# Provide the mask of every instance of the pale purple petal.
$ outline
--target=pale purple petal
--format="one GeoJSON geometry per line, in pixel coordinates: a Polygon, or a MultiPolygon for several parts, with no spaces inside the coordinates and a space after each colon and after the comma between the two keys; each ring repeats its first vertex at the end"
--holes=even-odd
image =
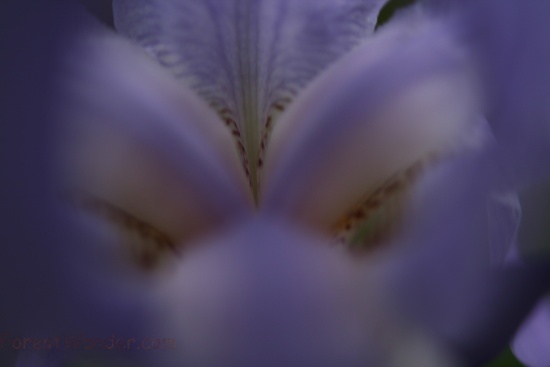
{"type": "MultiPolygon", "coordinates": [[[[492,189],[486,163],[482,156],[476,155],[442,168],[426,179],[421,196],[422,205],[412,212],[413,216],[409,229],[398,241],[404,247],[386,258],[386,265],[381,265],[382,279],[391,279],[387,288],[404,314],[408,314],[452,350],[474,365],[486,363],[504,348],[525,316],[548,287],[550,269],[547,264],[535,265],[495,266],[491,264],[491,253],[488,243],[504,234],[494,237],[492,225],[487,216],[487,205],[492,189]]],[[[500,238],[509,243],[513,238],[500,238]]],[[[506,209],[502,214],[507,218],[506,209]]]]}
{"type": "Polygon", "coordinates": [[[515,355],[526,365],[530,367],[544,367],[550,365],[550,301],[544,298],[537,306],[523,324],[516,335],[512,347],[515,355]]]}

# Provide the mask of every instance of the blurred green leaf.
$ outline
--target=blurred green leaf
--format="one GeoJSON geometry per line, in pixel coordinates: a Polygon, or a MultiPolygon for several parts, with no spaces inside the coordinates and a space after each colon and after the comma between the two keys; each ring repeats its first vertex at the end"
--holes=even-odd
{"type": "Polygon", "coordinates": [[[405,8],[414,4],[417,0],[389,0],[381,9],[378,16],[376,25],[375,30],[381,26],[389,21],[400,9],[405,8]]]}
{"type": "Polygon", "coordinates": [[[507,348],[500,356],[491,363],[485,366],[486,367],[525,367],[522,363],[517,360],[513,354],[510,348],[507,348]]]}

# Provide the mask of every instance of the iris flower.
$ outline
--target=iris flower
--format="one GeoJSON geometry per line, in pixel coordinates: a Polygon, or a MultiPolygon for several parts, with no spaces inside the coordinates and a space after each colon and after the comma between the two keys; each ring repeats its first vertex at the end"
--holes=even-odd
{"type": "Polygon", "coordinates": [[[92,74],[97,83],[88,83],[98,113],[108,111],[110,116],[74,117],[82,131],[75,141],[75,172],[77,190],[82,192],[82,203],[101,207],[112,216],[132,217],[157,236],[161,246],[183,249],[201,235],[250,217],[276,217],[335,238],[334,242],[356,247],[359,252],[375,245],[385,233],[393,231],[412,184],[423,169],[483,143],[485,123],[479,115],[478,90],[468,54],[442,22],[412,18],[395,27],[380,30],[376,37],[371,37],[379,4],[358,2],[322,2],[272,3],[238,2],[216,5],[205,2],[145,2],[141,4],[114,2],[115,24],[119,32],[135,38],[151,57],[124,40],[111,37],[96,42],[92,74]],[[101,93],[100,88],[111,89],[109,94],[101,93]],[[102,80],[113,85],[99,85],[102,80]]]}
{"type": "MultiPolygon", "coordinates": [[[[493,122],[503,102],[491,99],[502,71],[486,72],[493,53],[480,51],[484,41],[491,45],[496,27],[481,32],[473,11],[479,8],[424,2],[398,14],[392,22],[373,30],[383,1],[369,0],[185,0],[113,0],[116,34],[95,24],[81,28],[64,52],[63,91],[55,104],[63,122],[53,184],[72,205],[57,207],[59,218],[83,243],[69,250],[102,280],[86,279],[97,288],[107,276],[117,280],[95,296],[121,308],[154,309],[140,323],[146,330],[173,335],[181,342],[178,350],[151,358],[161,365],[234,366],[375,365],[379,366],[480,364],[501,350],[547,284],[533,267],[508,268],[504,266],[516,242],[520,210],[515,191],[520,183],[533,180],[533,171],[516,173],[513,158],[509,174],[498,168],[524,140],[513,139],[516,125],[493,122]],[[125,292],[117,296],[111,287],[125,292]],[[523,287],[536,278],[535,286],[523,287]]],[[[101,311],[128,320],[124,311],[101,311]]]]}

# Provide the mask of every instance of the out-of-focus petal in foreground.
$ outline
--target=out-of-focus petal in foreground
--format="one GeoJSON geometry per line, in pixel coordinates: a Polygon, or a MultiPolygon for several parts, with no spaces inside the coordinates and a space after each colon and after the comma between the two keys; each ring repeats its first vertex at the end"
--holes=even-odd
{"type": "MultiPolygon", "coordinates": [[[[498,160],[500,184],[514,186],[521,189],[523,200],[526,206],[515,256],[520,262],[528,264],[534,261],[544,261],[548,259],[548,238],[547,231],[548,211],[547,206],[549,195],[548,189],[541,190],[540,180],[548,182],[550,175],[550,49],[547,42],[550,37],[550,2],[537,0],[525,1],[506,1],[498,2],[486,0],[473,3],[465,7],[475,30],[470,34],[472,43],[476,46],[479,59],[484,69],[491,112],[489,116],[499,143],[495,154],[498,160]]],[[[533,312],[532,316],[521,329],[513,348],[519,358],[530,366],[547,366],[550,354],[549,347],[550,330],[547,326],[547,308],[544,301],[533,312]]]]}
{"type": "MultiPolygon", "coordinates": [[[[515,233],[509,231],[509,223],[505,225],[504,232],[495,230],[493,221],[487,214],[498,209],[490,202],[494,188],[489,185],[490,179],[482,156],[474,155],[451,163],[433,172],[420,183],[413,208],[409,214],[413,218],[399,240],[404,250],[389,254],[374,265],[379,268],[379,282],[400,307],[400,312],[418,321],[423,328],[469,365],[477,366],[486,363],[505,347],[522,321],[536,302],[548,289],[550,269],[547,263],[507,266],[494,264],[489,243],[496,239],[509,243],[514,241],[515,233]],[[503,233],[510,233],[509,238],[503,238],[503,233]]],[[[501,216],[505,218],[515,209],[511,207],[500,207],[501,216]]]]}
{"type": "Polygon", "coordinates": [[[483,143],[483,124],[478,115],[480,111],[476,97],[478,89],[467,52],[454,37],[452,28],[433,19],[412,17],[386,26],[372,39],[362,44],[334,64],[312,83],[281,118],[280,122],[274,129],[266,157],[265,186],[261,198],[265,200],[265,209],[277,212],[307,225],[328,230],[347,216],[351,216],[358,210],[368,211],[371,206],[384,205],[388,198],[410,185],[419,169],[483,143]]]}
{"type": "MultiPolygon", "coordinates": [[[[520,199],[525,206],[518,237],[510,253],[498,242],[491,243],[491,251],[503,272],[514,271],[513,267],[526,269],[533,268],[534,273],[542,271],[539,278],[533,275],[533,285],[525,284],[525,289],[540,288],[538,293],[544,293],[544,284],[548,282],[548,274],[540,269],[548,259],[547,210],[544,204],[548,202],[548,190],[540,190],[540,180],[547,182],[550,175],[550,114],[549,110],[550,82],[550,51],[548,47],[550,12],[550,4],[545,1],[495,1],[489,0],[477,1],[427,0],[425,4],[436,13],[447,17],[462,27],[464,37],[474,51],[482,73],[487,116],[497,141],[490,153],[491,157],[486,169],[492,172],[492,184],[497,191],[510,190],[520,191],[520,199]]],[[[533,313],[526,325],[521,328],[518,341],[514,342],[514,349],[520,359],[533,366],[547,366],[549,346],[541,347],[548,338],[548,329],[544,327],[544,301],[533,313]]],[[[508,318],[510,326],[517,325],[516,318],[508,318]]],[[[531,300],[526,304],[533,305],[532,297],[524,297],[531,300]]],[[[507,232],[511,227],[507,226],[500,234],[507,232]]],[[[505,214],[502,219],[507,220],[505,214]]]]}
{"type": "Polygon", "coordinates": [[[203,242],[184,259],[178,271],[159,285],[157,296],[159,303],[169,305],[158,324],[185,341],[177,360],[162,361],[167,366],[177,366],[183,364],[191,366],[311,366],[403,366],[412,360],[424,366],[453,366],[454,360],[436,347],[436,344],[418,329],[396,314],[374,283],[365,282],[362,264],[358,263],[341,248],[326,246],[327,238],[272,217],[260,215],[252,221],[233,228],[203,242]]]}
{"type": "Polygon", "coordinates": [[[60,135],[60,173],[66,190],[81,192],[103,202],[107,205],[123,210],[166,233],[173,242],[182,243],[251,212],[253,205],[249,187],[230,133],[215,114],[193,93],[177,82],[136,46],[112,33],[102,29],[83,30],[79,42],[67,56],[66,92],[58,106],[66,128],[60,135]]]}

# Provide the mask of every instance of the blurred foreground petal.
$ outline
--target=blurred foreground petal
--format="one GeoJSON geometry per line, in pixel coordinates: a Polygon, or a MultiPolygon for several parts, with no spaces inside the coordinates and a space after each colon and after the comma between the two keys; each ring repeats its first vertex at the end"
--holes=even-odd
{"type": "Polygon", "coordinates": [[[340,60],[315,81],[296,101],[284,115],[275,130],[268,148],[265,172],[265,186],[262,193],[266,209],[287,215],[310,226],[327,229],[364,202],[377,190],[401,175],[404,179],[387,188],[387,192],[396,191],[396,186],[409,184],[416,167],[429,165],[435,159],[479,143],[481,129],[476,98],[477,86],[471,73],[468,55],[453,36],[453,30],[438,22],[422,17],[386,26],[373,38],[360,46],[340,60]]]}
{"type": "Polygon", "coordinates": [[[61,170],[68,180],[65,189],[80,191],[118,210],[126,212],[166,234],[175,243],[185,243],[190,239],[236,219],[251,209],[252,201],[247,181],[230,133],[219,122],[219,118],[197,97],[174,80],[140,50],[123,39],[102,30],[90,29],[88,33],[83,31],[78,46],[68,57],[71,68],[67,72],[67,95],[59,107],[66,122],[66,132],[61,135],[61,170]]]}
{"type": "Polygon", "coordinates": [[[375,284],[367,284],[360,274],[358,264],[340,248],[326,246],[327,239],[267,216],[261,215],[253,220],[210,239],[188,254],[172,277],[159,284],[158,303],[164,309],[158,324],[184,341],[178,359],[163,361],[163,366],[239,366],[243,367],[270,366],[358,366],[403,367],[412,362],[419,365],[436,367],[451,366],[450,360],[416,329],[410,327],[388,308],[375,284]]]}
{"type": "Polygon", "coordinates": [[[514,240],[514,232],[508,232],[512,237],[504,238],[501,232],[494,238],[493,223],[487,220],[487,204],[491,197],[490,175],[483,158],[477,155],[454,162],[426,179],[431,181],[422,186],[424,192],[419,198],[424,204],[415,212],[416,218],[401,239],[404,246],[401,251],[387,256],[385,265],[381,265],[382,273],[390,280],[387,290],[394,295],[402,312],[417,320],[439,340],[445,343],[467,362],[475,366],[487,362],[504,348],[525,316],[548,288],[550,281],[550,268],[547,263],[506,266],[494,266],[491,262],[490,240],[499,238],[508,244],[514,240]]]}

